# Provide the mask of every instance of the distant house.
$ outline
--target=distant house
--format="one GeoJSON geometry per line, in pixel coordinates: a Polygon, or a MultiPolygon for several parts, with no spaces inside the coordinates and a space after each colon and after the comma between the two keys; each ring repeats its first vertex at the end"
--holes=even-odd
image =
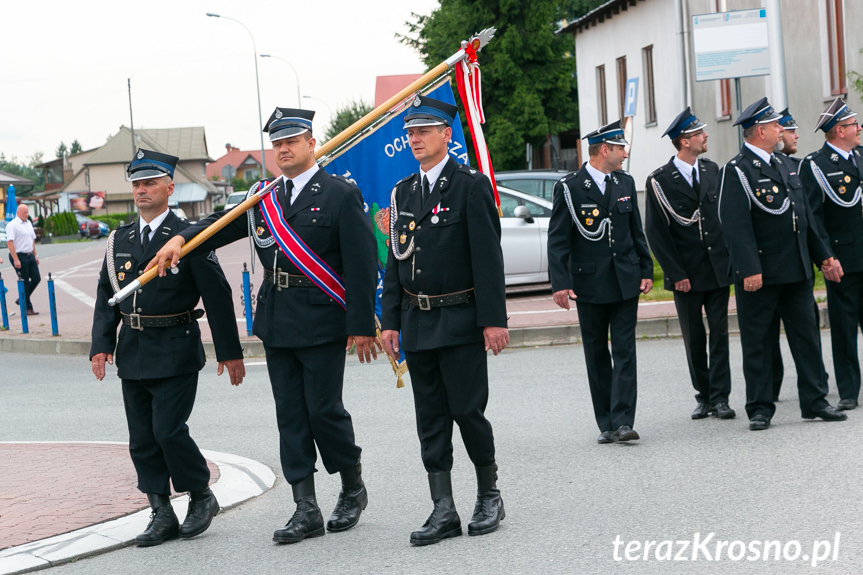
{"type": "MultiPolygon", "coordinates": [[[[179,160],[174,176],[174,191],[169,201],[169,206],[182,208],[189,218],[197,219],[212,212],[220,191],[207,179],[206,165],[214,160],[208,155],[204,127],[156,129],[136,129],[134,147],[132,143],[132,132],[122,125],[119,132],[108,140],[102,147],[75,155],[67,157],[67,165],[63,166],[64,182],[56,191],[59,196],[60,209],[101,214],[136,212],[133,199],[131,184],[126,181],[126,169],[137,148],[144,148],[176,156],[179,160]]],[[[54,162],[48,162],[42,166],[51,178],[56,179],[58,169],[54,162]]]]}
{"type": "Polygon", "coordinates": [[[16,193],[16,203],[20,203],[20,193],[33,186],[33,181],[29,179],[2,171],[0,171],[0,219],[3,219],[6,207],[7,192],[9,185],[14,185],[16,193]]]}
{"type": "MultiPolygon", "coordinates": [[[[248,181],[256,181],[261,179],[261,150],[244,151],[234,147],[229,142],[226,146],[226,153],[222,156],[208,165],[206,171],[207,180],[214,184],[222,193],[231,193],[231,180],[238,178],[248,181]]],[[[278,172],[273,149],[269,149],[264,152],[268,175],[272,175],[274,171],[278,172]]]]}
{"type": "MultiPolygon", "coordinates": [[[[632,149],[628,168],[641,190],[648,174],[676,153],[670,141],[661,137],[667,126],[687,104],[706,126],[709,137],[707,156],[722,165],[739,151],[738,129],[732,125],[738,114],[734,79],[696,81],[691,35],[693,19],[697,15],[753,9],[767,10],[767,18],[775,17],[775,5],[779,8],[783,40],[788,105],[799,127],[799,157],[823,146],[823,133],[812,133],[819,115],[836,96],[844,96],[852,109],[863,114],[863,102],[853,90],[849,91],[849,71],[863,72],[863,57],[858,50],[863,43],[863,1],[831,0],[610,0],[560,30],[574,36],[579,90],[579,121],[584,133],[623,117],[627,79],[639,78],[631,136],[632,149]]],[[[740,79],[742,109],[765,95],[780,110],[785,106],[773,92],[773,79],[768,75],[740,79]]],[[[582,141],[582,150],[586,157],[587,143],[582,141]]]]}

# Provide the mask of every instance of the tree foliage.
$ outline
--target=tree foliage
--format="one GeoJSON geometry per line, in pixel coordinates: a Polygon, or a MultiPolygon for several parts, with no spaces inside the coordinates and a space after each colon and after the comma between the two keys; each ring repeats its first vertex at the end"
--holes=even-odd
{"type": "MultiPolygon", "coordinates": [[[[458,49],[460,41],[470,38],[474,33],[492,26],[497,29],[495,36],[479,55],[482,74],[483,103],[486,119],[484,133],[489,146],[493,162],[497,169],[519,169],[525,166],[525,143],[543,146],[548,134],[555,134],[578,127],[577,93],[573,38],[569,35],[554,35],[565,19],[579,17],[600,4],[605,0],[534,0],[528,3],[521,0],[441,0],[439,8],[427,16],[413,14],[413,21],[406,22],[409,35],[398,35],[400,40],[418,51],[430,69],[451,55],[458,49]]],[[[466,138],[470,138],[469,131],[465,129],[466,138]]]]}
{"type": "Polygon", "coordinates": [[[338,108],[335,116],[331,121],[324,133],[323,143],[331,139],[349,127],[355,122],[373,110],[373,106],[362,100],[355,100],[342,107],[338,108]]]}
{"type": "Polygon", "coordinates": [[[61,141],[61,142],[58,147],[55,151],[55,157],[57,158],[61,158],[67,155],[68,153],[68,149],[64,142],[61,141]]]}
{"type": "Polygon", "coordinates": [[[17,157],[13,156],[8,160],[4,154],[0,152],[0,171],[16,175],[31,180],[34,184],[31,190],[26,186],[23,190],[16,186],[18,193],[29,193],[32,191],[42,191],[45,187],[45,171],[35,167],[43,162],[43,155],[40,151],[30,157],[27,162],[20,162],[17,157]]]}
{"type": "Polygon", "coordinates": [[[75,139],[70,146],[69,152],[71,156],[71,154],[75,154],[79,153],[83,151],[83,149],[81,145],[77,139],[75,139]]]}

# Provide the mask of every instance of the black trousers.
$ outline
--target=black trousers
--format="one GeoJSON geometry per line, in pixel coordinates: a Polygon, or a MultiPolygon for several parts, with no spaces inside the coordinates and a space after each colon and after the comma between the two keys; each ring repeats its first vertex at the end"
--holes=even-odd
{"type": "MultiPolygon", "coordinates": [[[[780,317],[777,309],[773,321],[776,327],[771,327],[771,333],[776,333],[776,338],[772,345],[773,362],[773,387],[774,401],[778,400],[784,376],[784,367],[781,353],[779,325],[780,327],[780,317]]],[[[826,385],[829,379],[823,360],[823,355],[819,336],[819,354],[822,358],[821,365],[822,377],[826,385]]],[[[817,304],[813,298],[816,323],[820,328],[820,311],[817,304]]],[[[814,289],[814,278],[810,283],[810,289],[814,289]]],[[[835,282],[826,282],[830,284],[835,282]]]]}
{"type": "Polygon", "coordinates": [[[342,396],[344,371],[346,358],[344,340],[315,346],[299,348],[277,348],[265,346],[268,370],[275,403],[280,440],[280,458],[285,479],[293,485],[317,471],[315,464],[317,459],[316,444],[327,471],[332,474],[353,467],[360,458],[361,448],[356,445],[351,417],[344,407],[342,396]]]}
{"type": "Polygon", "coordinates": [[[728,286],[706,291],[674,292],[674,300],[680,323],[692,384],[696,391],[696,401],[713,406],[719,402],[728,402],[731,389],[728,325],[728,305],[730,288],[728,286]],[[709,357],[708,354],[708,338],[702,318],[702,308],[706,315],[709,328],[709,357]]]}
{"type": "Polygon", "coordinates": [[[34,310],[31,300],[31,295],[41,281],[41,275],[36,261],[36,257],[31,253],[18,253],[17,256],[22,268],[16,270],[24,282],[25,292],[25,297],[27,310],[34,310]]]}
{"type": "Polygon", "coordinates": [[[486,467],[495,463],[495,450],[492,426],[484,414],[489,398],[487,360],[483,342],[479,342],[416,352],[405,352],[413,392],[418,434],[421,446],[421,454],[425,469],[429,472],[451,471],[453,463],[453,447],[452,442],[453,422],[457,423],[469,457],[476,467],[486,467]]]}
{"type": "Polygon", "coordinates": [[[861,374],[857,346],[858,329],[863,325],[863,272],[853,272],[844,274],[840,283],[827,281],[828,310],[831,332],[831,340],[835,377],[840,398],[858,400],[861,384],[861,374]]]}
{"type": "Polygon", "coordinates": [[[775,411],[773,396],[773,360],[772,349],[777,337],[778,324],[773,321],[774,314],[779,313],[786,331],[786,335],[796,367],[798,394],[802,414],[807,415],[828,405],[826,399],[827,387],[822,375],[820,333],[814,311],[814,299],[810,282],[802,281],[788,284],[766,285],[754,292],[745,292],[742,282],[735,283],[735,290],[743,355],[743,369],[746,382],[746,410],[750,419],[757,414],[772,417],[775,411]]]}
{"type": "Polygon", "coordinates": [[[606,304],[585,303],[578,299],[576,301],[591,395],[596,421],[600,431],[612,431],[623,425],[634,426],[637,394],[637,368],[635,342],[635,329],[637,321],[638,296],[624,301],[606,304]],[[608,347],[609,328],[611,336],[611,354],[608,347]]]}
{"type": "Polygon", "coordinates": [[[205,460],[189,432],[187,421],[194,405],[197,387],[198,372],[168,378],[141,380],[122,380],[123,397],[130,437],[129,442],[131,456],[138,475],[138,489],[144,493],[170,495],[170,479],[176,492],[199,491],[207,487],[210,477],[210,473],[205,460]]]}

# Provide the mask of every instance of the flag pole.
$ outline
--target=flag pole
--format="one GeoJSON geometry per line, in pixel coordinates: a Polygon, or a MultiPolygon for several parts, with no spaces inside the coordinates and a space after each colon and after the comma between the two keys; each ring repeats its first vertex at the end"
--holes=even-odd
{"type": "MultiPolygon", "coordinates": [[[[478,33],[468,42],[462,42],[462,46],[459,50],[382,104],[324,144],[315,153],[316,160],[326,156],[370,125],[391,112],[393,108],[418,90],[426,86],[445,73],[467,55],[465,48],[469,45],[475,45],[478,52],[493,38],[496,28],[487,28],[478,33]]],[[[186,243],[181,250],[181,258],[197,247],[238,217],[261,201],[264,196],[272,190],[280,178],[276,178],[273,182],[249,197],[186,243]]],[[[111,307],[122,301],[158,275],[158,269],[154,267],[145,272],[134,281],[118,292],[108,302],[111,307]]],[[[165,262],[165,268],[169,266],[171,262],[165,262]]]]}

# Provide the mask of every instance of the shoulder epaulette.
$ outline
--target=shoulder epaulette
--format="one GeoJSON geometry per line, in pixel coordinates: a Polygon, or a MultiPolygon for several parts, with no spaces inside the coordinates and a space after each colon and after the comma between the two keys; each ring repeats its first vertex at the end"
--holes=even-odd
{"type": "Polygon", "coordinates": [[[479,171],[466,164],[458,164],[459,171],[464,172],[473,177],[476,177],[484,175],[479,171]]]}

